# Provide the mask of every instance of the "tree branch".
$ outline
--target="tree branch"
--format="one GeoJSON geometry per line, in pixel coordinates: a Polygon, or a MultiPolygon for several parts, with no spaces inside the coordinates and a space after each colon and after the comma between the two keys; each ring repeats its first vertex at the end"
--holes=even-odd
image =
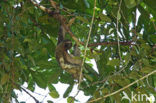
{"type": "MultiPolygon", "coordinates": [[[[90,47],[102,45],[117,45],[119,43],[117,42],[102,42],[100,43],[92,43],[88,44],[88,47],[90,47]]],[[[124,46],[129,45],[136,45],[132,43],[134,42],[130,41],[128,42],[120,42],[119,41],[120,45],[126,45],[124,46]]]]}
{"type": "Polygon", "coordinates": [[[35,97],[28,92],[25,88],[21,87],[21,89],[25,92],[31,97],[35,100],[36,103],[40,103],[35,97]]]}
{"type": "Polygon", "coordinates": [[[153,71],[148,74],[144,76],[139,79],[138,79],[124,87],[116,91],[106,95],[102,97],[96,98],[98,99],[91,100],[87,103],[90,103],[100,100],[104,98],[106,98],[113,95],[118,93],[124,90],[133,85],[139,81],[144,79],[153,74],[156,73],[156,70],[153,71]]]}
{"type": "Polygon", "coordinates": [[[80,86],[82,78],[82,74],[83,68],[82,68],[84,64],[86,57],[86,53],[89,41],[91,33],[94,20],[95,14],[96,4],[96,0],[94,0],[94,3],[93,14],[90,26],[90,30],[89,31],[87,40],[85,45],[85,49],[83,59],[81,66],[81,70],[79,80],[78,89],[80,86]]]}
{"type": "Polygon", "coordinates": [[[116,18],[117,22],[116,24],[117,34],[117,39],[118,51],[120,62],[121,65],[122,61],[122,60],[120,46],[120,40],[118,27],[119,23],[119,19],[118,16],[120,13],[120,8],[121,10],[120,6],[121,7],[122,0],[120,0],[119,7],[117,14],[117,20],[116,18]]]}
{"type": "MultiPolygon", "coordinates": [[[[45,7],[41,5],[40,5],[32,0],[30,0],[34,6],[38,7],[40,9],[48,14],[50,15],[48,16],[51,16],[60,22],[61,22],[61,23],[65,29],[70,35],[75,42],[79,45],[79,44],[84,45],[85,45],[84,42],[79,41],[77,37],[72,33],[69,27],[66,22],[67,21],[65,17],[64,16],[59,14],[58,10],[54,11],[52,11],[52,10],[45,7]]],[[[87,48],[88,47],[89,47],[101,45],[117,45],[117,42],[103,42],[101,43],[94,43],[88,44],[87,48]]],[[[120,42],[120,45],[133,45],[132,42],[120,42]]],[[[50,0],[52,6],[55,6],[53,8],[57,9],[58,8],[53,0],[50,0]]]]}
{"type": "MultiPolygon", "coordinates": [[[[43,11],[49,14],[49,16],[51,16],[57,20],[61,22],[61,23],[65,29],[70,35],[74,41],[78,44],[80,44],[84,45],[84,43],[78,40],[75,36],[71,31],[67,24],[66,23],[66,18],[62,15],[60,15],[57,11],[56,13],[57,9],[56,11],[52,11],[52,10],[45,7],[41,5],[40,5],[32,0],[30,0],[33,4],[33,5],[37,7],[43,11]]],[[[53,2],[53,0],[49,0],[52,2],[53,2]]],[[[54,5],[53,3],[52,7],[54,5]]],[[[55,6],[54,8],[56,8],[55,6]]]]}

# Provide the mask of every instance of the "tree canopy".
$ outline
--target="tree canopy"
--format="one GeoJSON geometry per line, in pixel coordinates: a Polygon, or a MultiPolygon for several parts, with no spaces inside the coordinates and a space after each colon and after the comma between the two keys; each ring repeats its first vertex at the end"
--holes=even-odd
{"type": "MultiPolygon", "coordinates": [[[[59,94],[53,85],[59,82],[71,85],[67,89],[63,96],[68,99],[68,103],[72,103],[76,100],[69,95],[73,88],[73,85],[78,83],[71,75],[61,69],[55,57],[55,49],[57,45],[57,40],[60,24],[62,24],[67,32],[65,39],[66,38],[72,40],[73,44],[75,43],[79,45],[81,50],[81,56],[85,61],[82,68],[84,77],[79,84],[79,90],[83,91],[86,96],[90,96],[88,102],[101,103],[127,103],[127,99],[121,100],[125,92],[130,97],[131,92],[143,94],[152,94],[156,97],[156,0],[35,0],[0,0],[0,103],[10,102],[13,98],[18,102],[14,89],[25,90],[22,86],[26,81],[28,85],[27,89],[33,92],[36,84],[41,88],[49,88],[51,97],[54,98],[58,98],[59,94]],[[91,60],[95,60],[97,67],[97,72],[93,66],[91,60]]],[[[33,99],[38,103],[37,97],[33,99]]],[[[70,50],[71,53],[74,50],[70,50]]]]}

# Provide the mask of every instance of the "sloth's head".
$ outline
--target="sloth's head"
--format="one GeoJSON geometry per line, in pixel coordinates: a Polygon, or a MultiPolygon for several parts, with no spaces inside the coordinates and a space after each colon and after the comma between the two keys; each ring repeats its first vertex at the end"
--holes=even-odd
{"type": "Polygon", "coordinates": [[[64,41],[64,46],[65,50],[69,50],[72,46],[72,44],[71,40],[64,40],[63,43],[64,41]]]}

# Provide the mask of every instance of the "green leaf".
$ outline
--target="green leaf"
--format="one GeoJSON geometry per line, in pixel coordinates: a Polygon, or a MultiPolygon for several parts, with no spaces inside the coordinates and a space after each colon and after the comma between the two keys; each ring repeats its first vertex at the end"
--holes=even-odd
{"type": "Polygon", "coordinates": [[[156,58],[155,58],[150,61],[155,62],[156,62],[156,58]]]}
{"type": "Polygon", "coordinates": [[[30,60],[34,67],[35,66],[36,66],[34,58],[30,55],[28,55],[28,59],[30,60]]]}
{"type": "Polygon", "coordinates": [[[119,11],[117,14],[117,20],[120,20],[121,19],[121,15],[119,11]]]}
{"type": "Polygon", "coordinates": [[[115,66],[119,66],[120,62],[120,60],[118,59],[115,59],[108,61],[107,65],[115,66]]]}
{"type": "Polygon", "coordinates": [[[140,72],[145,73],[149,73],[153,71],[154,69],[150,67],[146,66],[147,67],[143,67],[140,72]]]}
{"type": "Polygon", "coordinates": [[[59,95],[55,88],[52,84],[49,84],[48,87],[50,91],[49,95],[54,98],[59,98],[59,95]]]}
{"type": "Polygon", "coordinates": [[[59,94],[57,92],[53,91],[52,91],[48,94],[53,98],[59,98],[59,94]]]}
{"type": "Polygon", "coordinates": [[[124,0],[125,2],[126,7],[130,9],[131,8],[135,7],[136,5],[136,4],[135,0],[124,0]]]}
{"type": "Polygon", "coordinates": [[[85,78],[92,82],[93,80],[93,78],[88,74],[84,74],[85,78]]]}
{"type": "Polygon", "coordinates": [[[49,100],[46,102],[50,103],[54,103],[55,102],[49,100]]]}
{"type": "Polygon", "coordinates": [[[73,84],[71,84],[66,90],[63,96],[63,98],[64,98],[68,97],[70,92],[71,92],[73,88],[73,84]]]}
{"type": "Polygon", "coordinates": [[[32,40],[28,38],[25,38],[23,42],[31,42],[32,40]]]}
{"type": "Polygon", "coordinates": [[[99,14],[100,19],[103,21],[107,22],[111,22],[111,19],[107,16],[101,13],[102,14],[99,14]]]}
{"type": "Polygon", "coordinates": [[[73,78],[69,73],[65,72],[66,73],[60,74],[60,82],[65,83],[73,84],[72,83],[74,82],[73,78]]]}
{"type": "Polygon", "coordinates": [[[151,42],[156,43],[156,35],[150,35],[149,38],[151,42]]]}
{"type": "Polygon", "coordinates": [[[28,83],[28,87],[27,88],[32,91],[36,90],[35,89],[35,84],[34,79],[33,81],[31,74],[29,77],[28,83]]]}
{"type": "Polygon", "coordinates": [[[115,93],[117,94],[113,95],[113,97],[116,101],[116,103],[121,103],[122,97],[121,99],[121,94],[119,93],[115,93]]]}
{"type": "Polygon", "coordinates": [[[129,74],[129,78],[134,79],[135,80],[139,78],[139,74],[135,71],[133,71],[129,74]]]}
{"type": "Polygon", "coordinates": [[[148,6],[154,10],[156,10],[156,8],[155,3],[156,5],[156,0],[144,0],[144,1],[148,6]]]}
{"type": "Polygon", "coordinates": [[[122,78],[119,74],[117,77],[116,75],[114,81],[119,85],[124,87],[125,86],[129,84],[130,84],[130,80],[126,78],[122,78]]]}
{"type": "Polygon", "coordinates": [[[39,74],[32,74],[33,76],[33,78],[37,85],[42,88],[46,88],[47,84],[47,79],[46,81],[42,73],[37,73],[39,74]]]}
{"type": "Polygon", "coordinates": [[[75,17],[83,22],[88,24],[89,23],[87,19],[83,17],[79,16],[75,17]]]}
{"type": "Polygon", "coordinates": [[[9,75],[8,74],[4,74],[1,79],[1,85],[3,85],[9,81],[9,75]]]}
{"type": "Polygon", "coordinates": [[[156,88],[156,75],[154,75],[153,78],[154,85],[156,88]]]}
{"type": "Polygon", "coordinates": [[[142,61],[145,66],[149,66],[150,64],[149,65],[149,60],[147,59],[142,59],[142,61]]]}
{"type": "Polygon", "coordinates": [[[93,95],[95,98],[99,98],[100,96],[100,92],[99,91],[95,91],[93,95]]]}
{"type": "Polygon", "coordinates": [[[67,103],[74,103],[74,97],[68,97],[67,99],[67,103]]]}
{"type": "Polygon", "coordinates": [[[90,8],[90,5],[87,0],[83,0],[87,8],[90,8]]]}
{"type": "Polygon", "coordinates": [[[110,55],[110,51],[108,51],[110,50],[106,51],[103,53],[102,54],[101,56],[100,54],[100,60],[96,61],[99,73],[101,74],[99,75],[103,75],[107,73],[105,72],[106,70],[106,66],[108,59],[110,55]]]}
{"type": "Polygon", "coordinates": [[[103,96],[104,95],[108,94],[109,91],[108,88],[103,88],[102,91],[103,96]]]}

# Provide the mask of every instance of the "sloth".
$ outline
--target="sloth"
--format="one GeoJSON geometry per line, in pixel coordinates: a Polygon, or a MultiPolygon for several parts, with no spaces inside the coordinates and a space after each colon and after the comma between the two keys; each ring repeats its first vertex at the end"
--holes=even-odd
{"type": "Polygon", "coordinates": [[[67,39],[64,39],[65,34],[65,30],[64,30],[63,26],[61,26],[59,32],[58,39],[58,43],[56,47],[55,53],[56,59],[58,62],[61,68],[71,74],[74,78],[78,80],[80,74],[82,62],[82,59],[80,57],[80,48],[79,50],[78,45],[75,44],[74,47],[74,52],[73,54],[69,54],[68,51],[68,50],[72,48],[72,41],[67,39]]]}

